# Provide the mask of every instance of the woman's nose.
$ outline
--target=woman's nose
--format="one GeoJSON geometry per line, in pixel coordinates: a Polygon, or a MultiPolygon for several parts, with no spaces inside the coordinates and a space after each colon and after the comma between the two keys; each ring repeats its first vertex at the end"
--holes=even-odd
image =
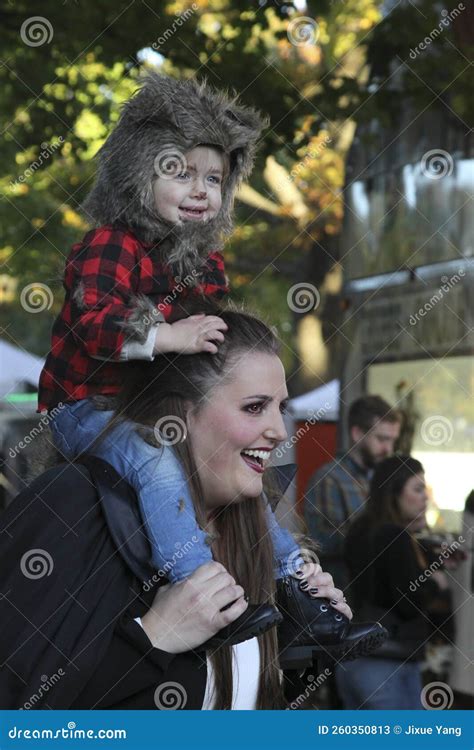
{"type": "Polygon", "coordinates": [[[283,417],[279,411],[277,416],[273,419],[264,432],[264,436],[275,441],[279,443],[286,439],[288,435],[284,422],[283,417]]]}

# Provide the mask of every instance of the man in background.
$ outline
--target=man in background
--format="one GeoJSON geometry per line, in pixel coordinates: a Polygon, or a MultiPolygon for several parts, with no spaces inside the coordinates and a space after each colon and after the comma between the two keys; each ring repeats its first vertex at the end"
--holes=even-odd
{"type": "Polygon", "coordinates": [[[349,409],[348,424],[350,447],[346,453],[338,455],[335,459],[319,468],[310,478],[305,496],[304,512],[309,534],[320,544],[320,558],[322,567],[332,574],[337,588],[344,589],[349,582],[348,573],[344,561],[344,542],[347,529],[366,501],[372,470],[376,464],[394,452],[394,447],[400,432],[401,415],[379,396],[364,396],[353,402],[349,409]]]}

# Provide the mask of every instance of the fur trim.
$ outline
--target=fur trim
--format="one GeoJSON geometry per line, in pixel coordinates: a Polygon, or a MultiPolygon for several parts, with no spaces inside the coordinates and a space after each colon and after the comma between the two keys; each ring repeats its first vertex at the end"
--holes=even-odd
{"type": "Polygon", "coordinates": [[[269,122],[255,110],[238,104],[236,95],[231,97],[210,87],[204,79],[201,83],[195,79],[180,80],[152,73],[145,78],[140,90],[123,106],[119,122],[98,153],[98,168],[95,185],[83,204],[83,209],[90,220],[99,226],[121,222],[130,228],[143,242],[152,243],[166,241],[171,261],[181,276],[188,273],[213,250],[221,249],[225,236],[230,234],[233,228],[233,203],[236,190],[241,181],[249,177],[253,167],[258,139],[262,130],[269,122]],[[222,188],[222,207],[215,218],[201,226],[187,222],[176,226],[162,219],[156,212],[153,194],[153,185],[159,169],[174,155],[182,156],[195,147],[203,144],[216,146],[229,156],[230,170],[222,188]]]}
{"type": "Polygon", "coordinates": [[[49,424],[35,439],[34,444],[28,458],[25,481],[29,484],[38,476],[49,469],[62,463],[65,459],[61,453],[54,447],[54,437],[49,424]]]}
{"type": "MultiPolygon", "coordinates": [[[[129,306],[132,310],[130,316],[125,320],[117,324],[124,332],[128,340],[132,340],[144,344],[151,328],[158,323],[166,321],[163,314],[158,310],[148,297],[144,295],[137,295],[132,297],[129,306]]],[[[84,310],[87,306],[84,301],[85,293],[85,286],[83,282],[79,282],[71,297],[80,309],[84,310]]]]}
{"type": "Polygon", "coordinates": [[[100,411],[114,411],[117,407],[117,399],[115,396],[111,395],[96,394],[91,397],[92,402],[95,410],[100,411]]]}
{"type": "Polygon", "coordinates": [[[82,281],[78,283],[76,289],[72,293],[72,299],[81,311],[86,309],[86,305],[84,300],[85,296],[85,286],[82,281]]]}
{"type": "Polygon", "coordinates": [[[127,319],[118,324],[126,334],[128,340],[138,341],[140,343],[145,343],[151,328],[159,322],[164,322],[165,319],[161,312],[156,308],[149,298],[144,295],[133,296],[130,306],[128,307],[132,307],[132,313],[127,319]]]}

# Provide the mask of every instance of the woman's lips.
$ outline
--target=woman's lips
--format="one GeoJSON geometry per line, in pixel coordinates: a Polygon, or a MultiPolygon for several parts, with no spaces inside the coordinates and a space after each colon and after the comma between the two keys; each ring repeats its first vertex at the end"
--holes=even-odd
{"type": "Polygon", "coordinates": [[[262,474],[264,471],[264,467],[258,463],[258,461],[249,456],[242,454],[241,455],[241,456],[245,463],[258,474],[262,474]]]}

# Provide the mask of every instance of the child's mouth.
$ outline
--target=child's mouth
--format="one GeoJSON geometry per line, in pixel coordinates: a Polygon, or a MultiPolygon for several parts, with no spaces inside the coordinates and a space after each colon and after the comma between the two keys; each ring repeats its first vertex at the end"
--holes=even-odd
{"type": "Polygon", "coordinates": [[[195,208],[179,207],[179,210],[183,216],[189,219],[194,220],[199,220],[203,219],[206,213],[207,209],[203,208],[195,208]]]}

